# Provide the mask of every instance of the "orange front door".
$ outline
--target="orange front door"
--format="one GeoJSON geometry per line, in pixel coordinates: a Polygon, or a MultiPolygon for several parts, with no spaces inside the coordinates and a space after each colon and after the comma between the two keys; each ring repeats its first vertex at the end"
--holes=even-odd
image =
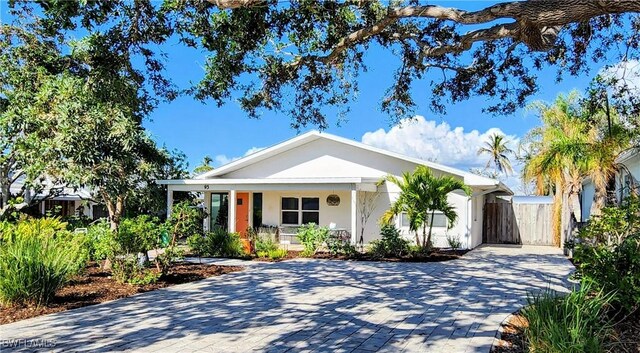
{"type": "Polygon", "coordinates": [[[237,193],[236,196],[236,232],[240,233],[242,237],[246,237],[247,233],[247,229],[249,226],[249,193],[237,193]]]}

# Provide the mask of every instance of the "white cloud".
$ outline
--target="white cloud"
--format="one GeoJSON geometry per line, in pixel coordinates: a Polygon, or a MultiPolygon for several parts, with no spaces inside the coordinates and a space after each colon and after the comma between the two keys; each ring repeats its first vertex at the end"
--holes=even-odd
{"type": "MultiPolygon", "coordinates": [[[[446,121],[438,124],[434,121],[426,120],[421,115],[411,119],[404,119],[399,124],[392,127],[388,132],[383,129],[365,133],[362,138],[363,143],[395,152],[464,169],[475,167],[485,167],[487,156],[478,156],[477,151],[493,133],[504,134],[500,128],[491,128],[484,132],[476,130],[465,132],[463,127],[452,128],[446,121]]],[[[511,149],[515,148],[517,141],[516,136],[506,136],[511,141],[511,149]]]]}
{"type": "MultiPolygon", "coordinates": [[[[477,151],[492,134],[496,133],[505,135],[510,142],[510,148],[516,150],[519,139],[515,135],[506,135],[500,128],[491,128],[483,132],[476,130],[465,132],[464,127],[451,127],[446,121],[436,125],[436,121],[427,120],[422,116],[417,116],[412,119],[405,119],[387,131],[383,129],[365,133],[362,138],[363,143],[406,155],[454,167],[467,171],[471,168],[484,168],[489,158],[485,155],[478,155],[477,151]]],[[[500,178],[515,191],[520,189],[519,169],[515,162],[515,158],[511,158],[515,175],[500,178]]]]}
{"type": "Polygon", "coordinates": [[[640,60],[626,60],[610,66],[606,66],[599,71],[606,78],[612,79],[618,88],[625,88],[634,93],[640,92],[640,60]]]}
{"type": "Polygon", "coordinates": [[[246,151],[243,156],[239,156],[229,157],[223,154],[216,155],[213,159],[214,159],[216,166],[219,166],[224,165],[254,153],[264,149],[264,147],[252,147],[246,151]]]}

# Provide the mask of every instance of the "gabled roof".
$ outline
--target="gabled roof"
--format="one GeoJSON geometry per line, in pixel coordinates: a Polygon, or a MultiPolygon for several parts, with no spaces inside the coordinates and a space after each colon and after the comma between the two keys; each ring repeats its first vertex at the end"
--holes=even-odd
{"type": "Polygon", "coordinates": [[[417,164],[421,164],[433,169],[463,178],[465,183],[470,186],[491,186],[499,188],[510,193],[512,191],[499,181],[495,179],[488,178],[458,169],[432,162],[400,154],[334,135],[314,130],[290,139],[259,151],[222,166],[218,168],[202,174],[195,177],[195,179],[208,179],[218,177],[245,167],[316,140],[320,139],[324,139],[351,146],[383,155],[417,164]]]}

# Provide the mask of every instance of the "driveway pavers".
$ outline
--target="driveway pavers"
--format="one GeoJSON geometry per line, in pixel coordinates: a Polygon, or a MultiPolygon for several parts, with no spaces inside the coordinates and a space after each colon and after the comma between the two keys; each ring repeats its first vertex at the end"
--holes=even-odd
{"type": "Polygon", "coordinates": [[[220,352],[488,352],[501,322],[525,303],[527,292],[551,289],[565,292],[573,266],[557,249],[549,247],[511,247],[483,246],[457,260],[439,263],[400,263],[312,260],[303,259],[274,263],[252,263],[243,271],[151,292],[107,303],[44,316],[0,326],[1,351],[53,351],[220,352]],[[49,347],[37,348],[44,342],[49,347]]]}

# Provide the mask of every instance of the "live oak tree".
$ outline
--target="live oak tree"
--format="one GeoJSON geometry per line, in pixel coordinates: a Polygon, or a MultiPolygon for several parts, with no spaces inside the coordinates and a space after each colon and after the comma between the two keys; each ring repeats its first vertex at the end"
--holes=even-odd
{"type": "MultiPolygon", "coordinates": [[[[47,133],[36,141],[45,147],[39,150],[27,148],[40,161],[46,161],[45,174],[60,182],[75,187],[89,187],[107,207],[112,228],[116,229],[123,214],[126,200],[143,186],[151,184],[171,158],[167,153],[159,150],[143,129],[142,123],[160,99],[172,99],[175,95],[174,89],[161,73],[163,66],[152,47],[170,32],[162,17],[148,2],[132,3],[123,1],[103,3],[69,1],[54,3],[13,3],[14,24],[5,26],[31,33],[35,42],[46,41],[55,49],[55,66],[45,62],[35,67],[43,78],[29,87],[19,86],[21,94],[32,98],[28,105],[31,114],[42,126],[39,131],[47,133]],[[87,34],[77,41],[73,32],[80,28],[87,34]],[[120,14],[117,18],[109,18],[113,14],[120,14]],[[133,63],[142,62],[141,68],[133,63]],[[41,11],[33,10],[42,5],[41,11]]],[[[11,48],[28,52],[30,43],[10,43],[11,48]]],[[[33,56],[38,59],[41,54],[36,51],[33,56]]]]}
{"type": "Polygon", "coordinates": [[[175,0],[165,2],[164,6],[176,23],[176,30],[186,44],[209,51],[204,78],[192,91],[200,99],[210,98],[220,104],[235,98],[251,116],[258,116],[263,109],[283,111],[293,118],[293,127],[311,124],[327,127],[327,114],[348,112],[348,104],[357,97],[357,76],[370,67],[385,71],[366,53],[377,48],[396,54],[398,62],[392,81],[386,83],[389,87],[381,102],[381,108],[396,118],[411,115],[417,103],[412,90],[418,83],[431,89],[430,102],[435,112],[442,113],[447,105],[478,95],[496,97],[484,109],[490,113],[511,113],[538,89],[537,76],[540,69],[549,66],[557,67],[558,77],[584,75],[589,69],[589,62],[616,62],[637,59],[640,2],[619,0],[536,0],[496,3],[474,11],[439,6],[423,1],[343,1],[211,0],[207,2],[175,0]]]}
{"type": "MultiPolygon", "coordinates": [[[[113,60],[129,60],[132,54],[140,56],[149,83],[141,86],[167,96],[176,92],[162,74],[162,55],[155,49],[169,38],[176,35],[185,44],[208,52],[202,80],[187,90],[201,100],[212,100],[220,105],[236,99],[251,117],[257,117],[265,110],[281,111],[290,116],[295,128],[308,124],[327,127],[329,115],[344,116],[358,93],[357,77],[369,68],[387,70],[365,54],[370,51],[385,50],[398,57],[391,82],[381,82],[389,87],[381,102],[381,108],[396,118],[410,116],[418,103],[413,88],[423,84],[432,91],[428,99],[434,111],[442,113],[447,105],[476,96],[493,97],[484,108],[488,113],[511,114],[538,90],[537,77],[540,69],[550,66],[557,69],[558,77],[586,75],[592,62],[613,64],[637,59],[640,2],[628,0],[540,0],[497,2],[476,10],[443,7],[419,0],[402,1],[238,0],[167,0],[155,4],[148,0],[138,0],[132,3],[124,1],[94,2],[69,1],[17,4],[29,8],[40,8],[43,20],[53,36],[81,28],[104,34],[104,44],[113,50],[113,60]]],[[[619,91],[629,90],[624,84],[616,84],[619,91]]],[[[633,98],[626,94],[618,94],[620,98],[633,98]]],[[[632,104],[636,111],[640,104],[632,104]]]]}
{"type": "MultiPolygon", "coordinates": [[[[33,204],[37,199],[26,197],[30,194],[40,193],[38,200],[55,195],[55,189],[50,187],[43,193],[44,170],[49,166],[49,160],[42,158],[42,153],[48,146],[44,142],[51,134],[33,107],[36,93],[45,80],[54,72],[60,70],[62,66],[58,49],[54,43],[27,30],[0,24],[0,88],[0,218],[4,217],[11,208],[24,208],[33,204]]],[[[47,182],[51,183],[55,181],[48,178],[47,182]]]]}

